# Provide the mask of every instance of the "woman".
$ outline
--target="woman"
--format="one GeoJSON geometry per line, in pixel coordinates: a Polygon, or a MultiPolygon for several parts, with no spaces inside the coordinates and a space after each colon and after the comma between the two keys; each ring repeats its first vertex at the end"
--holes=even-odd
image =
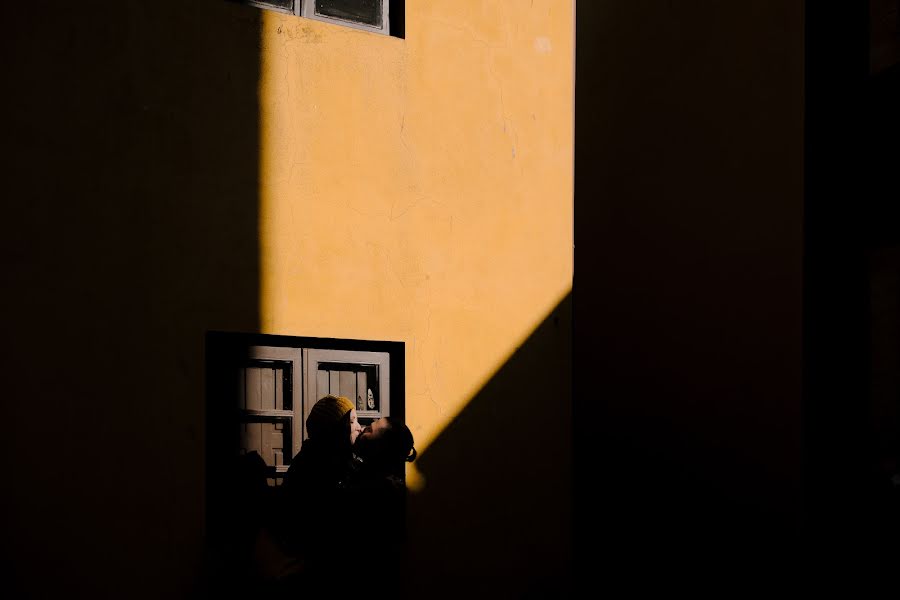
{"type": "Polygon", "coordinates": [[[299,485],[307,486],[311,483],[332,487],[344,479],[351,465],[354,444],[362,429],[358,421],[354,403],[344,396],[327,395],[317,401],[311,410],[306,422],[306,430],[309,438],[304,441],[300,451],[292,460],[283,484],[286,489],[292,489],[299,485]]]}
{"type": "Polygon", "coordinates": [[[263,579],[280,581],[280,586],[312,585],[328,576],[335,553],[339,553],[345,537],[350,534],[352,521],[344,502],[346,483],[353,469],[353,445],[362,429],[357,419],[354,403],[346,397],[327,395],[315,403],[306,421],[307,438],[292,461],[279,491],[279,496],[266,527],[257,541],[257,563],[263,579]]]}

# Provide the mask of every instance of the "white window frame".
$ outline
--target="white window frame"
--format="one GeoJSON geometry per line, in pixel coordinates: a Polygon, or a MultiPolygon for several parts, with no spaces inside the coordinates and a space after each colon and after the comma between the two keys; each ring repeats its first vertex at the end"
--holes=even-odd
{"type": "Polygon", "coordinates": [[[293,9],[282,8],[252,0],[245,0],[247,4],[265,9],[315,20],[384,35],[390,35],[389,0],[380,0],[382,4],[382,22],[380,26],[371,26],[367,24],[315,14],[315,0],[295,0],[293,9]]]}

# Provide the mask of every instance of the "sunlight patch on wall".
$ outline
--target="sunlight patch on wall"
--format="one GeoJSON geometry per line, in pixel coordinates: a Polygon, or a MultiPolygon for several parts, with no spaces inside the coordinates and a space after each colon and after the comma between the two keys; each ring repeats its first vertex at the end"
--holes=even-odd
{"type": "MultiPolygon", "coordinates": [[[[260,321],[262,333],[304,336],[403,341],[406,345],[406,420],[423,452],[572,287],[572,71],[572,11],[551,11],[559,2],[535,0],[533,11],[521,11],[499,3],[480,13],[466,3],[417,4],[407,12],[407,40],[381,36],[269,12],[263,15],[260,87],[260,321]]],[[[411,471],[411,487],[420,484],[411,471]]]]}
{"type": "MultiPolygon", "coordinates": [[[[502,343],[492,348],[492,354],[479,356],[481,371],[473,367],[467,377],[463,377],[451,382],[444,388],[454,394],[460,400],[455,403],[448,403],[440,412],[440,418],[431,420],[428,427],[425,423],[416,428],[416,446],[420,453],[424,453],[433,440],[439,437],[443,431],[505,365],[517,350],[530,339],[535,330],[559,305],[571,292],[571,284],[564,287],[555,300],[535,313],[531,322],[516,336],[497,341],[502,343]]],[[[411,492],[418,492],[425,488],[426,482],[415,462],[407,466],[407,482],[411,492]]],[[[515,398],[509,398],[510,407],[515,405],[515,398]]],[[[432,371],[437,372],[443,370],[438,367],[432,371]]]]}

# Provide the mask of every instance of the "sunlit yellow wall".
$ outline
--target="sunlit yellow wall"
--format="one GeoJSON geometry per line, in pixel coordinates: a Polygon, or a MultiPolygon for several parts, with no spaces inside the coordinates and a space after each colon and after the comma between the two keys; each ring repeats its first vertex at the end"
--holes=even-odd
{"type": "Polygon", "coordinates": [[[404,40],[269,12],[265,15],[262,35],[260,213],[261,265],[261,326],[264,333],[400,341],[407,343],[406,416],[422,451],[572,287],[573,5],[569,0],[502,1],[408,1],[404,40]]]}

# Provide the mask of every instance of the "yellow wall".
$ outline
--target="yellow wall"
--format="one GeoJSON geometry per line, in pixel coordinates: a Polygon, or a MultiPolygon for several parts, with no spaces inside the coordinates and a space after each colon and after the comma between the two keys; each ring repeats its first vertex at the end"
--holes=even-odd
{"type": "Polygon", "coordinates": [[[407,39],[397,39],[267,12],[262,30],[260,218],[262,291],[261,324],[265,333],[406,341],[407,345],[407,417],[423,450],[572,286],[573,3],[553,0],[541,2],[414,2],[407,7],[407,39]]]}

